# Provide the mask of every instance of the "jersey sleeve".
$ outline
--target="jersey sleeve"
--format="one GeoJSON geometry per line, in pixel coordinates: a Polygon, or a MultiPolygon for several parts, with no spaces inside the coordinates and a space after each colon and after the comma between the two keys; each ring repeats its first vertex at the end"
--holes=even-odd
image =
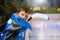
{"type": "Polygon", "coordinates": [[[23,28],[30,28],[28,29],[32,30],[32,26],[25,20],[24,21],[21,17],[15,16],[15,20],[18,25],[23,28]]]}

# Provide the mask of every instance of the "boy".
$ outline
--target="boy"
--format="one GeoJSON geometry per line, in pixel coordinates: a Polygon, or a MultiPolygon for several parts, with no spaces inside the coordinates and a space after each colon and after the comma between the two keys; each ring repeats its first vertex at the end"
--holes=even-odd
{"type": "MultiPolygon", "coordinates": [[[[6,36],[8,32],[8,31],[13,25],[14,23],[17,28],[17,26],[20,27],[18,34],[18,35],[15,36],[15,39],[12,40],[25,40],[26,29],[29,28],[31,31],[32,29],[32,28],[30,24],[26,21],[27,15],[27,9],[23,7],[22,7],[18,9],[16,13],[14,13],[8,21],[6,25],[5,29],[2,33],[2,37],[5,39],[2,40],[6,40],[6,36]]],[[[13,30],[12,28],[10,31],[13,30]]],[[[7,39],[10,40],[12,39],[7,39]]],[[[15,30],[15,29],[14,28],[14,30],[15,30]]]]}

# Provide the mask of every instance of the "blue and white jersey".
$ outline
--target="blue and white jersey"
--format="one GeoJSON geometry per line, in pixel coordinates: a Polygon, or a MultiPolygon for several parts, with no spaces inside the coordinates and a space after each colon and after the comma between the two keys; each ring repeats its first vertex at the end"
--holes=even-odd
{"type": "Polygon", "coordinates": [[[8,29],[13,25],[12,22],[15,21],[17,25],[18,23],[19,27],[23,28],[19,31],[19,33],[16,37],[16,40],[20,40],[20,39],[23,40],[24,40],[25,36],[26,30],[28,27],[31,31],[32,29],[32,28],[30,24],[25,20],[22,19],[18,14],[14,13],[8,21],[6,25],[5,30],[1,33],[6,35],[8,29]],[[20,35],[20,36],[19,37],[19,35],[20,35]],[[24,36],[24,37],[23,38],[23,36],[24,36]],[[21,38],[22,38],[23,39],[21,39],[21,38]]]}
{"type": "Polygon", "coordinates": [[[12,21],[15,21],[20,27],[25,28],[30,28],[28,29],[32,30],[32,28],[30,24],[25,20],[23,20],[20,16],[15,13],[14,13],[8,21],[6,25],[7,30],[12,24],[12,21]]]}

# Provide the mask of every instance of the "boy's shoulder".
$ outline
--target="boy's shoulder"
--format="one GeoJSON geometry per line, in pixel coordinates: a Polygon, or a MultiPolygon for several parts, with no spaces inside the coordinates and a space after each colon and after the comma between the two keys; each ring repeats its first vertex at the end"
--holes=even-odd
{"type": "Polygon", "coordinates": [[[14,13],[13,12],[12,16],[16,16],[18,14],[14,13]]]}
{"type": "Polygon", "coordinates": [[[21,20],[21,18],[18,14],[14,13],[12,15],[13,18],[20,18],[21,20]]]}
{"type": "Polygon", "coordinates": [[[18,17],[18,16],[15,12],[14,14],[13,12],[12,17],[18,17]]]}

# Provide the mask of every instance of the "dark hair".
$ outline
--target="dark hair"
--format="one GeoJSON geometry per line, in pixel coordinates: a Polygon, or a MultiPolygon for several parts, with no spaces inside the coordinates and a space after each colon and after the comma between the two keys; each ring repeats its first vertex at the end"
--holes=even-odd
{"type": "Polygon", "coordinates": [[[20,8],[17,8],[16,12],[20,13],[18,12],[22,11],[26,11],[24,12],[28,13],[28,8],[24,7],[18,7],[20,8]]]}

